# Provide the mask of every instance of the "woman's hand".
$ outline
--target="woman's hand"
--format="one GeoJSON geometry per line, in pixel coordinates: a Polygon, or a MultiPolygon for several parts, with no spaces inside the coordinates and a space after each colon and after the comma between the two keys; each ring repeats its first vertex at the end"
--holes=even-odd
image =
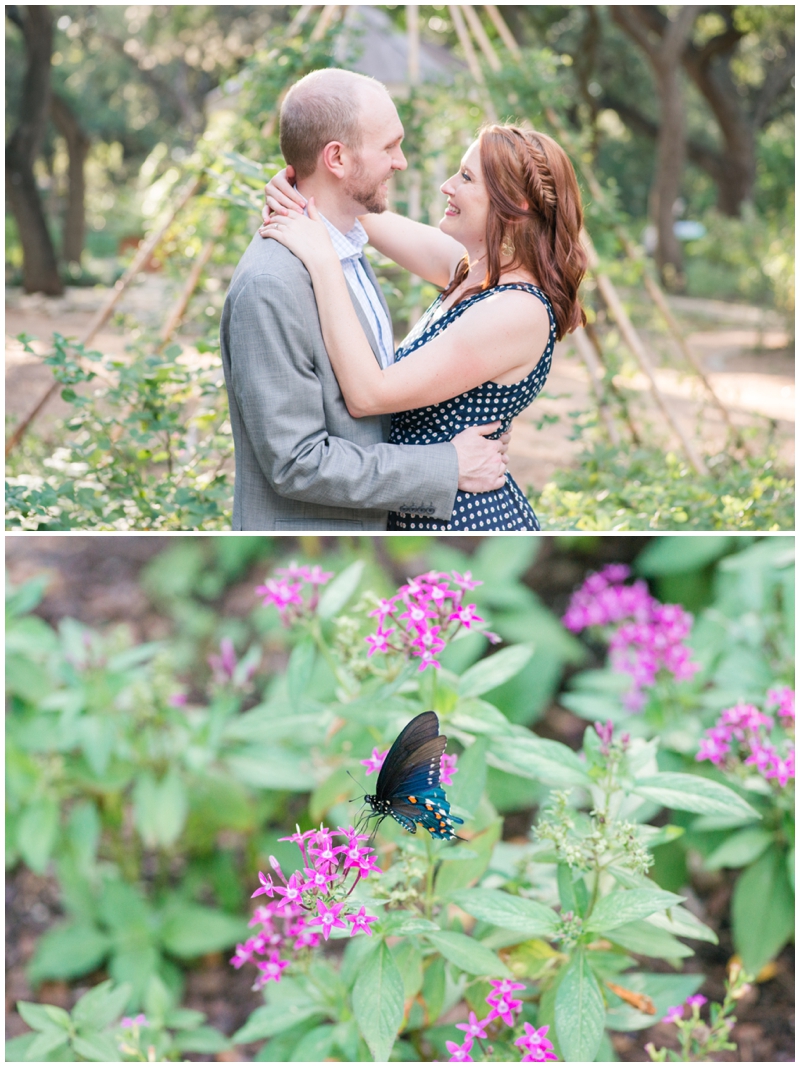
{"type": "Polygon", "coordinates": [[[262,209],[263,224],[259,231],[262,237],[266,237],[265,226],[269,222],[270,214],[279,214],[286,215],[291,210],[302,214],[306,204],[306,200],[297,190],[294,185],[295,177],[294,167],[288,166],[276,174],[265,186],[265,205],[262,209]]]}
{"type": "Polygon", "coordinates": [[[321,219],[312,196],[308,202],[308,216],[290,210],[283,214],[272,214],[259,231],[263,236],[277,240],[302,261],[310,273],[327,270],[339,262],[326,226],[321,219]]]}

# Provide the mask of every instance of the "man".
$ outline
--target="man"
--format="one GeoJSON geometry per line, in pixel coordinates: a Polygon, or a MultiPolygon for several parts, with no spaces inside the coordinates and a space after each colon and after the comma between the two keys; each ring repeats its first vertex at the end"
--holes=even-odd
{"type": "MultiPolygon", "coordinates": [[[[221,348],[236,456],[233,530],[383,530],[389,511],[409,512],[449,520],[456,491],[488,492],[503,484],[507,444],[484,437],[499,425],[469,428],[449,443],[421,446],[389,445],[389,417],[352,418],[347,410],[325,351],[310,278],[304,266],[285,247],[256,235],[235,271],[222,315],[221,348]]],[[[307,198],[312,196],[326,221],[345,271],[354,307],[380,364],[386,367],[393,359],[392,330],[386,303],[367,260],[361,255],[366,236],[356,216],[386,209],[389,178],[407,165],[400,146],[404,131],[389,94],[378,81],[347,71],[328,68],[308,75],[291,88],[281,109],[281,152],[295,170],[298,190],[307,198]]]]}

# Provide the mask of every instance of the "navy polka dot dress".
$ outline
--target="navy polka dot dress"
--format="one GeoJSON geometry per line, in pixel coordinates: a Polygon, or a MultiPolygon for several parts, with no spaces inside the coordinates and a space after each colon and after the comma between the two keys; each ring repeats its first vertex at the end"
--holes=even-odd
{"type": "MultiPolygon", "coordinates": [[[[437,316],[443,297],[438,297],[396,352],[395,359],[399,360],[431,340],[475,303],[501,290],[516,289],[532,293],[546,306],[550,322],[550,334],[543,354],[534,369],[522,380],[510,385],[487,382],[440,404],[397,413],[392,416],[390,442],[400,444],[428,444],[446,442],[470,426],[501,420],[501,429],[491,436],[498,436],[507,429],[512,419],[525,409],[541,390],[549,373],[556,334],[556,324],[550,301],[539,288],[529,283],[507,283],[475,294],[437,316]]],[[[389,513],[388,530],[539,531],[540,526],[532,507],[511,476],[507,475],[505,484],[500,490],[479,494],[457,491],[453,514],[448,522],[409,514],[389,513]]]]}

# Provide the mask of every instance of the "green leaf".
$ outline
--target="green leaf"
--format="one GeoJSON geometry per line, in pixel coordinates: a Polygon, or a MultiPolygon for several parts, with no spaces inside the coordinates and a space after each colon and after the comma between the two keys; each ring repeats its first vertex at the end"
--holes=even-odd
{"type": "Polygon", "coordinates": [[[114,990],[112,981],[107,980],[94,987],[79,999],[73,1010],[72,1016],[77,1028],[90,1027],[102,1031],[122,1016],[131,992],[131,987],[125,983],[114,990]]]}
{"type": "Polygon", "coordinates": [[[121,1057],[119,1049],[110,1035],[94,1031],[90,1031],[73,1038],[72,1044],[75,1051],[85,1060],[92,1062],[119,1062],[121,1057]]]}
{"type": "Polygon", "coordinates": [[[33,1032],[27,1032],[17,1037],[7,1040],[5,1044],[5,1062],[21,1062],[25,1060],[28,1051],[31,1045],[36,1039],[37,1035],[33,1032]]]}
{"type": "Polygon", "coordinates": [[[707,941],[714,944],[718,944],[717,934],[708,926],[683,907],[671,907],[668,913],[659,913],[650,915],[645,922],[675,936],[707,941]]]}
{"type": "Polygon", "coordinates": [[[593,1062],[599,1048],[604,1029],[605,1009],[601,990],[583,951],[577,950],[559,983],[555,1004],[555,1028],[565,1062],[593,1062]]]}
{"type": "Polygon", "coordinates": [[[160,809],[160,814],[157,824],[158,843],[165,848],[172,845],[179,837],[183,829],[188,812],[188,798],[185,784],[177,770],[173,767],[161,781],[158,787],[158,801],[160,809]]]}
{"type": "Polygon", "coordinates": [[[470,850],[478,853],[478,858],[456,863],[443,862],[436,877],[435,886],[437,896],[444,899],[454,890],[465,888],[482,876],[490,864],[493,849],[500,836],[502,828],[502,820],[498,819],[468,841],[470,850]]]}
{"type": "Polygon", "coordinates": [[[477,697],[501,685],[517,674],[530,659],[534,651],[533,646],[520,644],[503,649],[490,656],[486,657],[463,673],[459,682],[459,692],[462,697],[477,697]]]}
{"type": "Polygon", "coordinates": [[[166,917],[162,929],[162,940],[167,951],[181,959],[190,959],[207,953],[226,949],[247,938],[248,932],[246,921],[217,910],[193,904],[181,904],[166,917]]]}
{"type": "Polygon", "coordinates": [[[24,862],[37,874],[44,874],[56,841],[59,824],[59,806],[53,797],[40,797],[27,806],[19,820],[17,832],[17,845],[24,862]]]}
{"type": "Polygon", "coordinates": [[[491,977],[512,977],[511,973],[496,954],[474,939],[463,934],[452,931],[441,931],[434,933],[427,933],[425,937],[445,958],[466,973],[491,977]]]}
{"type": "Polygon", "coordinates": [[[635,780],[631,792],[675,810],[685,810],[704,815],[736,815],[747,816],[752,819],[759,818],[758,813],[742,798],[730,788],[710,779],[696,775],[674,772],[663,772],[652,776],[635,780]]]}
{"type": "Polygon", "coordinates": [[[746,866],[755,861],[773,841],[773,835],[767,831],[757,827],[742,830],[731,836],[725,841],[705,860],[705,869],[710,870],[716,870],[724,867],[733,868],[738,868],[746,866]]]}
{"type": "Polygon", "coordinates": [[[205,1019],[205,1013],[197,1010],[178,1008],[165,1014],[161,1013],[167,1027],[174,1030],[180,1030],[187,1031],[196,1029],[204,1023],[205,1019]]]}
{"type": "Polygon", "coordinates": [[[693,950],[668,933],[657,928],[645,920],[638,920],[615,928],[608,938],[621,947],[641,955],[670,960],[693,956],[693,950]]]}
{"type": "Polygon", "coordinates": [[[309,765],[295,755],[272,744],[260,746],[253,745],[244,750],[242,754],[229,756],[226,761],[232,776],[247,785],[274,790],[287,790],[298,792],[311,790],[317,785],[309,765]]]}
{"type": "Polygon", "coordinates": [[[180,1031],[174,1034],[174,1044],[180,1051],[211,1054],[220,1052],[231,1047],[231,1041],[218,1030],[210,1026],[203,1026],[195,1029],[180,1031]]]}
{"type": "Polygon", "coordinates": [[[94,864],[101,833],[100,820],[95,803],[87,799],[75,805],[70,813],[68,824],[68,832],[77,866],[84,872],[90,871],[94,864]]]}
{"type": "Polygon", "coordinates": [[[497,890],[475,889],[465,889],[451,894],[450,899],[470,915],[496,926],[519,932],[529,938],[545,936],[553,931],[558,925],[558,916],[552,909],[540,903],[497,890]]]}
{"type": "Polygon", "coordinates": [[[244,1026],[237,1031],[231,1039],[233,1044],[245,1044],[266,1039],[283,1032],[310,1018],[324,1014],[319,1004],[309,1001],[303,1004],[296,1003],[269,1005],[257,1008],[250,1016],[244,1026]]]}
{"type": "Polygon", "coordinates": [[[159,840],[159,821],[161,816],[159,791],[154,776],[148,771],[143,771],[138,775],[133,791],[133,804],[134,824],[146,847],[155,849],[159,840]]]}
{"type": "Polygon", "coordinates": [[[636,920],[645,918],[655,912],[662,911],[671,906],[680,904],[684,898],[672,893],[661,890],[641,889],[632,889],[613,892],[597,901],[586,925],[588,930],[602,933],[636,920]]]}
{"type": "Polygon", "coordinates": [[[323,1024],[306,1033],[292,1052],[290,1062],[322,1062],[328,1059],[335,1035],[335,1027],[331,1024],[323,1024]]]}
{"type": "Polygon", "coordinates": [[[476,811],[485,788],[487,775],[486,756],[489,738],[481,737],[475,740],[473,744],[460,755],[458,761],[458,772],[453,780],[453,785],[448,787],[447,794],[451,805],[460,809],[463,813],[471,815],[476,811]]]}
{"type": "Polygon", "coordinates": [[[320,619],[329,619],[339,614],[347,602],[355,592],[360,582],[364,566],[364,561],[360,560],[353,563],[342,572],[325,588],[320,597],[317,612],[320,619]]]}
{"type": "Polygon", "coordinates": [[[367,959],[356,981],[352,996],[353,1011],[361,1033],[365,1040],[375,1061],[387,1061],[402,1022],[404,1005],[402,976],[386,943],[381,943],[380,948],[367,959]]]}
{"type": "Polygon", "coordinates": [[[69,1038],[67,1033],[63,1030],[38,1033],[28,1047],[25,1056],[26,1061],[35,1061],[50,1057],[57,1049],[67,1045],[69,1038]]]}
{"type": "Polygon", "coordinates": [[[290,704],[295,711],[300,709],[301,700],[310,682],[315,663],[316,653],[314,641],[309,635],[299,642],[294,648],[291,653],[287,670],[287,687],[290,704]]]}
{"type": "Polygon", "coordinates": [[[28,971],[29,980],[35,985],[46,979],[68,979],[88,973],[95,969],[103,962],[111,946],[111,940],[95,927],[83,924],[52,927],[39,941],[28,971]]]}
{"type": "Polygon", "coordinates": [[[415,997],[422,987],[423,979],[423,959],[421,951],[415,939],[406,937],[390,948],[403,981],[404,997],[405,1002],[415,997]]]}
{"type": "Polygon", "coordinates": [[[735,539],[728,536],[691,536],[653,538],[636,559],[635,566],[636,573],[648,577],[656,577],[700,570],[730,552],[735,545],[735,539]]]}
{"type": "Polygon", "coordinates": [[[587,787],[590,781],[585,766],[571,749],[561,743],[532,736],[492,737],[487,759],[490,764],[508,772],[539,781],[547,785],[561,788],[576,785],[587,787]]]}
{"type": "Polygon", "coordinates": [[[33,1002],[18,1001],[16,1010],[31,1029],[44,1033],[57,1032],[63,1033],[70,1028],[70,1016],[65,1010],[55,1006],[38,1004],[33,1002]]]}
{"type": "Polygon", "coordinates": [[[794,896],[787,878],[784,852],[773,846],[739,877],[735,887],[732,902],[732,912],[734,943],[742,958],[743,966],[748,973],[756,975],[764,965],[777,954],[794,930],[794,896]]]}

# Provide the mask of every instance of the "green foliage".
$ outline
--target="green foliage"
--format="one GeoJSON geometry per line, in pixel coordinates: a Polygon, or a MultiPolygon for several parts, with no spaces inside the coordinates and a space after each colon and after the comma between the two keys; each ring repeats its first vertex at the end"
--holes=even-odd
{"type": "Polygon", "coordinates": [[[160,979],[152,977],[145,996],[146,1018],[141,1021],[120,1018],[131,997],[131,988],[128,984],[115,985],[110,979],[95,986],[79,999],[71,1013],[57,1007],[18,1001],[17,1010],[33,1031],[6,1042],[6,1062],[53,1061],[132,1062],[153,1060],[182,1060],[182,1052],[217,1053],[229,1048],[229,1041],[215,1028],[203,1025],[206,1016],[201,1012],[176,1008],[174,997],[160,979]]]}
{"type": "Polygon", "coordinates": [[[739,530],[744,531],[789,530],[794,526],[794,481],[776,471],[774,450],[768,450],[767,459],[736,459],[723,453],[708,460],[713,472],[706,476],[698,475],[686,460],[652,446],[622,446],[615,448],[601,441],[586,445],[574,468],[558,471],[540,494],[530,497],[538,514],[542,515],[549,530],[618,531],[643,530],[739,530]]]}
{"type": "Polygon", "coordinates": [[[709,574],[708,593],[689,640],[700,669],[691,681],[678,683],[665,675],[651,691],[642,712],[631,716],[621,699],[629,688],[628,678],[607,668],[574,674],[560,703],[588,720],[612,720],[617,728],[643,738],[658,738],[664,751],[661,772],[651,781],[644,776],[635,784],[634,793],[669,809],[694,813],[698,817],[679,821],[685,830],[657,868],[659,880],[670,886],[674,871],[681,871],[689,848],[702,856],[707,870],[742,869],[734,892],[732,913],[734,941],[748,972],[756,974],[781,948],[793,932],[794,889],[788,872],[793,862],[794,824],[791,795],[773,789],[755,772],[730,779],[708,763],[694,760],[704,731],[714,725],[722,709],[744,702],[762,705],[768,687],[794,684],[794,545],[792,539],[662,538],[652,542],[637,559],[636,570],[659,581],[679,596],[709,574]]]}
{"type": "Polygon", "coordinates": [[[27,454],[13,455],[6,485],[7,528],[34,530],[106,529],[215,529],[229,523],[230,489],[227,472],[232,462],[232,447],[219,371],[213,367],[195,368],[185,362],[180,345],[171,345],[163,352],[142,350],[123,361],[107,358],[54,333],[52,355],[46,358],[62,388],[61,396],[73,409],[63,424],[44,463],[31,464],[27,454]],[[97,371],[86,371],[87,360],[97,367],[97,371]],[[77,388],[91,381],[93,389],[77,388]],[[45,467],[49,473],[32,473],[45,467]]]}

